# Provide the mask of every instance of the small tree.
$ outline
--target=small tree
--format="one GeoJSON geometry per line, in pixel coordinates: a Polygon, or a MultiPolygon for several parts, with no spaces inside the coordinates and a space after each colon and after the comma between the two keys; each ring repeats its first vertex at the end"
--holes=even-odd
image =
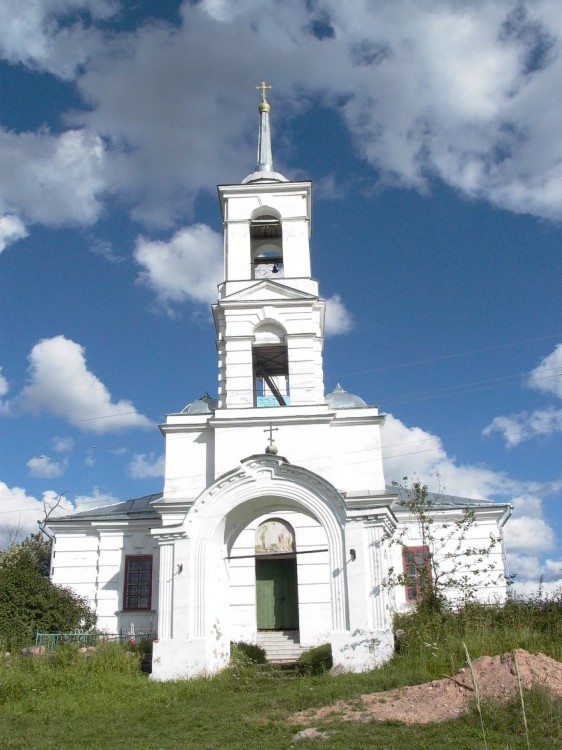
{"type": "Polygon", "coordinates": [[[31,643],[37,629],[49,632],[66,632],[81,628],[92,628],[95,624],[95,617],[86,600],[68,589],[52,584],[48,577],[50,565],[51,541],[37,533],[18,543],[12,543],[6,550],[0,550],[0,644],[7,649],[31,643]]]}
{"type": "MultiPolygon", "coordinates": [[[[439,609],[455,592],[466,603],[475,597],[479,583],[484,579],[487,585],[496,586],[506,582],[505,570],[499,570],[493,556],[501,543],[501,535],[490,532],[482,544],[470,544],[470,535],[477,521],[475,509],[468,507],[458,507],[453,515],[447,507],[447,514],[441,504],[429,492],[428,487],[417,480],[410,483],[408,477],[403,477],[404,485],[392,482],[403,489],[402,507],[415,527],[423,550],[429,554],[422,560],[412,559],[412,564],[400,572],[391,566],[385,583],[388,588],[399,586],[418,588],[418,605],[439,609]]],[[[391,543],[400,545],[407,557],[409,549],[405,543],[409,529],[407,524],[387,536],[391,543]]]]}

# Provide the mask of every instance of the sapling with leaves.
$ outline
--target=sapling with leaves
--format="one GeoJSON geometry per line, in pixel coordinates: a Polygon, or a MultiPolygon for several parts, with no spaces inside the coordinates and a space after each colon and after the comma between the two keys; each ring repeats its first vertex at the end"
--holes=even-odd
{"type": "Polygon", "coordinates": [[[495,528],[482,538],[477,534],[479,522],[475,508],[443,502],[444,496],[430,493],[427,486],[418,480],[411,481],[404,476],[402,485],[393,481],[393,485],[401,488],[401,504],[399,510],[404,512],[405,520],[394,532],[389,532],[387,539],[392,544],[402,546],[404,567],[400,572],[394,567],[390,567],[385,583],[386,588],[406,587],[410,599],[423,606],[440,607],[447,601],[459,600],[465,603],[475,598],[479,588],[504,585],[506,581],[503,564],[498,564],[498,557],[501,552],[501,536],[495,528]],[[416,541],[416,546],[411,546],[412,536],[416,541]]]}

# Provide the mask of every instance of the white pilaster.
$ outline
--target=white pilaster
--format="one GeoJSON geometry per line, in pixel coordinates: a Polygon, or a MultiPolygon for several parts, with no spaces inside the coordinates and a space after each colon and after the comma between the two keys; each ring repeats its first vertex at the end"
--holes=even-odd
{"type": "Polygon", "coordinates": [[[174,577],[174,552],[175,540],[166,537],[158,539],[160,551],[159,599],[158,626],[158,633],[159,639],[168,640],[173,637],[172,618],[174,577]]]}
{"type": "Polygon", "coordinates": [[[385,553],[385,529],[382,523],[367,526],[367,541],[369,565],[369,574],[367,600],[371,603],[367,614],[370,627],[376,630],[381,629],[387,629],[390,625],[390,607],[388,591],[384,585],[384,581],[388,574],[388,564],[385,553]]]}

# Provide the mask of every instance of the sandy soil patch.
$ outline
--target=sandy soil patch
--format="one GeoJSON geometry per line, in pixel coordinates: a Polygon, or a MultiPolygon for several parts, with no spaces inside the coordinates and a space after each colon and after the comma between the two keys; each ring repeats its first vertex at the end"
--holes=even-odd
{"type": "MultiPolygon", "coordinates": [[[[291,720],[296,725],[310,724],[334,714],[339,714],[343,720],[395,720],[407,723],[424,723],[437,722],[456,718],[467,711],[474,689],[469,668],[463,668],[455,676],[447,676],[429,683],[361,696],[360,700],[352,703],[343,701],[318,709],[301,712],[293,716],[291,720]]],[[[562,697],[562,664],[540,653],[533,655],[522,649],[517,649],[513,652],[493,657],[485,656],[473,661],[472,665],[481,699],[511,700],[518,692],[515,659],[523,688],[528,689],[534,686],[543,686],[555,696],[562,697]]]]}

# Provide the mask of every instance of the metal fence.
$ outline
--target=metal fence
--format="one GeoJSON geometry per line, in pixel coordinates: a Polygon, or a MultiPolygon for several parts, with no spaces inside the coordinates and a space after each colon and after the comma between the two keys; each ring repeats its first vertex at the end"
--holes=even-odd
{"type": "Polygon", "coordinates": [[[78,630],[68,633],[51,633],[41,632],[37,630],[36,635],[35,644],[39,646],[44,646],[47,650],[51,650],[61,643],[69,643],[78,644],[82,647],[95,646],[104,642],[117,642],[125,644],[138,644],[142,641],[153,641],[157,638],[157,634],[153,632],[122,630],[118,633],[109,633],[97,631],[84,631],[78,630]]]}

